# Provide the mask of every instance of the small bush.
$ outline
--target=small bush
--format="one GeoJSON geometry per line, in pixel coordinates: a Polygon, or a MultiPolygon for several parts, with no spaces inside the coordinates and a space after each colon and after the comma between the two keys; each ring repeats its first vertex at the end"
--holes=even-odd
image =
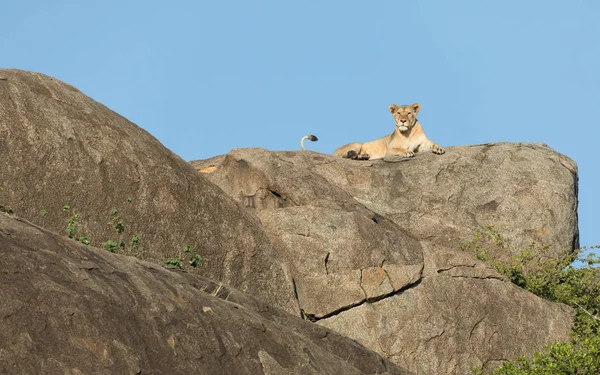
{"type": "Polygon", "coordinates": [[[191,255],[194,251],[192,246],[187,245],[183,247],[183,248],[179,256],[166,259],[164,262],[169,268],[175,268],[185,270],[185,261],[187,257],[187,264],[193,268],[197,268],[202,262],[203,258],[199,254],[191,255]]]}
{"type": "Polygon", "coordinates": [[[188,261],[189,265],[195,268],[202,262],[202,257],[199,255],[195,255],[188,261]]]}
{"type": "Polygon", "coordinates": [[[115,253],[119,250],[120,246],[120,244],[114,241],[110,240],[107,241],[103,243],[103,247],[110,252],[115,253]]]}
{"type": "Polygon", "coordinates": [[[169,258],[164,261],[165,264],[170,268],[175,268],[179,269],[184,270],[184,264],[182,260],[180,258],[176,257],[177,258],[169,258]]]}
{"type": "MultiPolygon", "coordinates": [[[[503,363],[501,367],[491,372],[492,375],[596,375],[600,374],[600,335],[582,339],[576,342],[566,343],[556,343],[547,347],[545,351],[536,353],[530,360],[522,356],[512,361],[503,363]]],[[[488,372],[484,369],[480,368],[473,370],[473,374],[483,374],[488,372]]]]}
{"type": "MultiPolygon", "coordinates": [[[[63,211],[69,215],[65,220],[66,224],[65,231],[68,237],[74,240],[82,243],[86,245],[91,245],[91,240],[90,236],[86,235],[80,235],[81,229],[81,217],[80,213],[74,211],[69,203],[63,206],[63,211]]],[[[44,217],[47,215],[48,211],[44,209],[39,212],[44,217]]]]}
{"type": "MultiPolygon", "coordinates": [[[[481,231],[476,233],[471,240],[461,243],[460,250],[472,252],[476,258],[486,262],[517,285],[547,300],[566,304],[576,309],[571,342],[565,343],[556,343],[535,354],[531,359],[520,357],[503,365],[491,373],[495,375],[548,374],[590,374],[600,375],[600,258],[591,253],[586,256],[581,255],[587,250],[600,248],[599,245],[581,249],[571,253],[566,251],[559,258],[541,258],[533,256],[548,248],[533,243],[514,257],[506,259],[501,256],[508,253],[500,236],[492,225],[488,225],[481,231]]],[[[488,372],[483,368],[473,369],[473,374],[483,374],[488,372]]]]}

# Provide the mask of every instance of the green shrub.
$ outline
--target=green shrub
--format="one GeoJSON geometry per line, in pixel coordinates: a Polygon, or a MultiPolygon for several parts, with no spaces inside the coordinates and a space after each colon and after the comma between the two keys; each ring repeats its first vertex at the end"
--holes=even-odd
{"type": "Polygon", "coordinates": [[[189,265],[195,268],[202,262],[202,258],[199,254],[196,255],[192,257],[191,258],[188,263],[189,263],[189,265]]]}
{"type": "MultiPolygon", "coordinates": [[[[141,258],[143,254],[143,248],[140,244],[142,237],[138,234],[134,234],[128,243],[124,232],[125,232],[127,228],[123,219],[120,215],[119,210],[113,207],[110,212],[110,220],[106,223],[116,231],[117,241],[112,240],[106,241],[103,245],[106,249],[112,252],[118,252],[120,249],[122,253],[132,255],[137,258],[141,258]]],[[[128,198],[127,201],[130,205],[132,202],[132,198],[128,198]]]]}
{"type": "MultiPolygon", "coordinates": [[[[538,255],[547,248],[533,243],[514,257],[506,258],[507,251],[501,238],[493,226],[489,225],[482,230],[476,233],[471,240],[461,243],[460,250],[472,252],[476,258],[486,262],[517,285],[547,300],[566,304],[577,310],[572,329],[572,340],[567,343],[556,343],[535,354],[531,359],[520,357],[503,365],[491,373],[495,375],[548,374],[591,374],[600,375],[600,258],[592,253],[583,256],[586,250],[599,249],[600,245],[581,249],[571,253],[566,251],[559,258],[542,258],[538,255]]],[[[472,370],[476,374],[488,373],[484,367],[472,370]]]]}
{"type": "Polygon", "coordinates": [[[103,247],[110,252],[115,253],[119,250],[120,246],[120,244],[112,240],[109,240],[103,243],[103,247]]]}
{"type": "MultiPolygon", "coordinates": [[[[141,245],[142,237],[138,234],[133,234],[128,242],[126,232],[131,229],[131,225],[126,225],[125,220],[121,217],[118,209],[112,207],[107,224],[113,228],[116,235],[116,239],[110,239],[102,243],[102,247],[111,253],[129,254],[141,259],[144,249],[141,245]]],[[[185,271],[187,266],[195,268],[200,267],[203,261],[202,256],[195,251],[191,245],[186,245],[181,248],[179,255],[164,260],[165,265],[170,268],[176,268],[185,271]]],[[[91,244],[91,240],[89,236],[81,235],[81,215],[73,209],[70,203],[63,205],[63,211],[67,213],[65,231],[68,237],[76,241],[82,242],[87,245],[91,244]]],[[[48,214],[48,210],[44,209],[39,212],[43,218],[48,214]]],[[[133,204],[133,198],[127,198],[127,204],[133,204]]]]}
{"type": "MultiPolygon", "coordinates": [[[[582,339],[576,342],[566,343],[556,343],[547,347],[545,351],[536,353],[530,360],[522,356],[512,361],[503,363],[501,367],[491,372],[492,375],[596,375],[600,374],[600,335],[582,339]]],[[[473,371],[474,374],[482,374],[486,373],[485,369],[480,368],[473,371]]]]}
{"type": "MultiPolygon", "coordinates": [[[[86,235],[80,235],[81,227],[80,220],[81,222],[81,217],[80,213],[76,212],[71,208],[70,204],[65,204],[63,207],[63,211],[69,215],[65,220],[66,224],[65,231],[68,237],[74,240],[82,243],[86,245],[91,245],[91,240],[90,236],[86,235]]],[[[44,209],[39,212],[44,217],[47,215],[48,211],[44,209]]]]}
{"type": "Polygon", "coordinates": [[[187,245],[183,247],[182,251],[179,256],[166,259],[164,262],[169,268],[175,268],[185,270],[185,261],[187,256],[188,263],[190,267],[197,268],[202,262],[203,258],[199,254],[191,255],[194,251],[192,246],[187,245]]]}
{"type": "Polygon", "coordinates": [[[180,258],[176,257],[174,258],[169,258],[164,261],[165,264],[170,268],[175,268],[183,270],[184,268],[184,264],[182,260],[180,258]]]}

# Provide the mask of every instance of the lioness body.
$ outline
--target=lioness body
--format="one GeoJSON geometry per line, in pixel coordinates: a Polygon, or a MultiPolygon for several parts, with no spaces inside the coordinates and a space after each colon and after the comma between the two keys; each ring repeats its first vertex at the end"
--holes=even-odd
{"type": "Polygon", "coordinates": [[[334,151],[333,155],[348,158],[362,160],[384,159],[386,161],[397,161],[413,157],[415,152],[430,151],[437,154],[444,154],[445,150],[427,138],[420,123],[416,118],[416,114],[420,111],[420,105],[416,103],[410,106],[398,106],[394,104],[390,105],[389,109],[394,117],[396,125],[393,133],[375,140],[363,143],[351,143],[343,146],[334,151]]]}

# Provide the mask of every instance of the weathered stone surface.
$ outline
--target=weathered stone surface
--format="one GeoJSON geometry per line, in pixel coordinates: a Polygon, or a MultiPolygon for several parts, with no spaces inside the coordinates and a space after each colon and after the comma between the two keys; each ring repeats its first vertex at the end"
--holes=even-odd
{"type": "MultiPolygon", "coordinates": [[[[65,234],[65,218],[79,212],[80,235],[91,235],[92,245],[99,246],[108,240],[129,242],[133,235],[141,235],[140,245],[143,249],[142,258],[160,263],[169,258],[181,256],[183,246],[190,246],[204,259],[197,271],[205,276],[240,288],[273,303],[293,300],[293,289],[277,263],[273,263],[271,246],[257,219],[246,212],[220,189],[200,175],[187,163],[163,146],[147,132],[69,85],[42,74],[13,70],[0,70],[0,74],[8,79],[0,81],[0,193],[0,204],[20,216],[57,233],[65,234]],[[110,224],[112,208],[117,209],[125,224],[125,232],[120,236],[110,224]],[[67,202],[72,207],[68,213],[62,210],[67,202]],[[279,286],[268,289],[264,283],[279,286]],[[255,274],[263,275],[261,279],[253,278],[255,274]]],[[[295,302],[288,310],[298,306],[295,302]]]]}
{"type": "MultiPolygon", "coordinates": [[[[241,202],[244,195],[254,193],[240,191],[238,176],[232,174],[233,155],[241,163],[246,159],[272,177],[267,190],[290,185],[286,165],[297,166],[296,176],[315,174],[309,181],[326,179],[333,188],[342,190],[355,199],[352,204],[360,203],[370,210],[391,220],[416,237],[440,245],[458,248],[459,239],[469,239],[473,233],[486,225],[491,224],[502,234],[509,248],[519,250],[528,246],[532,241],[548,246],[556,254],[561,254],[562,249],[578,248],[577,201],[577,166],[572,160],[542,144],[528,143],[496,143],[472,146],[448,147],[448,152],[442,156],[429,153],[418,154],[413,160],[399,163],[386,163],[382,161],[366,161],[342,160],[312,152],[276,152],[279,164],[265,165],[264,150],[235,150],[226,157],[191,162],[198,169],[211,165],[219,165],[229,171],[226,178],[217,171],[209,178],[241,202]]],[[[311,183],[302,184],[294,178],[299,185],[296,193],[287,192],[280,204],[321,205],[322,188],[314,192],[311,183]]],[[[255,203],[269,208],[266,203],[255,203]]],[[[246,188],[251,188],[244,179],[246,188]]]]}
{"type": "Polygon", "coordinates": [[[377,219],[379,224],[371,219],[377,216],[358,206],[352,211],[347,211],[342,208],[328,208],[309,206],[299,206],[263,211],[259,213],[264,229],[273,234],[278,233],[272,237],[275,248],[275,259],[286,267],[288,277],[293,281],[302,313],[312,319],[317,319],[362,303],[369,299],[376,299],[398,290],[419,279],[423,264],[420,246],[412,237],[403,232],[392,223],[382,218],[377,219]],[[379,270],[381,275],[385,275],[385,269],[390,269],[395,277],[390,281],[388,275],[381,280],[369,278],[371,268],[379,270]]]}
{"type": "Polygon", "coordinates": [[[398,371],[381,363],[381,358],[315,325],[266,306],[266,302],[340,330],[413,371],[426,374],[467,373],[471,366],[529,353],[547,343],[566,338],[572,310],[543,301],[519,289],[468,254],[456,251],[459,238],[468,238],[483,225],[494,224],[512,249],[520,249],[534,240],[557,252],[577,244],[577,173],[573,161],[537,144],[499,144],[449,148],[445,155],[418,154],[414,160],[393,164],[344,160],[310,152],[269,152],[265,150],[234,150],[230,154],[192,163],[203,175],[162,146],[146,132],[70,86],[43,75],[13,70],[0,70],[0,96],[0,210],[13,212],[53,231],[64,233],[66,216],[79,213],[80,234],[91,234],[93,245],[116,237],[110,224],[112,207],[118,209],[127,231],[119,240],[127,241],[132,234],[141,234],[144,258],[157,262],[180,255],[184,245],[190,245],[205,259],[197,272],[260,297],[261,302],[193,275],[180,273],[84,247],[36,228],[7,223],[0,233],[0,251],[10,255],[0,259],[0,299],[11,302],[0,305],[0,366],[17,373],[90,372],[108,373],[133,372],[191,373],[188,361],[216,373],[373,373],[398,371]],[[238,361],[248,361],[248,372],[236,372],[238,361]],[[61,210],[67,202],[72,208],[68,213],[61,210]],[[215,294],[218,298],[202,295],[202,290],[215,294]],[[260,342],[247,341],[255,333],[260,342]]]}
{"type": "MultiPolygon", "coordinates": [[[[323,325],[343,332],[399,363],[403,363],[416,373],[437,374],[465,374],[473,366],[486,363],[492,366],[503,360],[513,359],[516,353],[531,355],[535,346],[545,343],[566,340],[571,326],[573,311],[567,306],[546,301],[510,284],[492,269],[476,261],[462,259],[465,253],[446,251],[448,261],[445,267],[431,269],[418,285],[401,293],[372,304],[367,304],[318,322],[323,325]],[[363,331],[372,333],[367,336],[363,331]]],[[[430,253],[439,253],[438,249],[429,249],[425,246],[425,257],[430,258],[430,253]]]]}
{"type": "Polygon", "coordinates": [[[494,277],[486,278],[455,272],[435,277],[425,277],[417,287],[371,304],[365,304],[327,319],[319,321],[319,323],[351,337],[398,363],[404,364],[411,370],[420,374],[468,374],[471,367],[485,363],[493,366],[497,361],[512,359],[516,353],[533,355],[532,346],[566,339],[572,322],[570,309],[566,306],[547,302],[517,287],[509,287],[505,282],[494,277]]]}
{"type": "Polygon", "coordinates": [[[310,275],[302,277],[302,274],[295,274],[295,284],[300,308],[303,314],[312,320],[319,319],[337,312],[360,304],[364,302],[366,297],[363,289],[361,289],[361,274],[360,270],[352,270],[342,274],[310,275]]]}
{"type": "Polygon", "coordinates": [[[419,265],[413,265],[403,266],[395,264],[386,264],[382,267],[385,274],[385,278],[389,280],[390,283],[393,290],[396,291],[400,290],[416,282],[420,279],[423,270],[423,266],[419,265]]]}
{"type": "Polygon", "coordinates": [[[166,374],[298,374],[405,374],[409,373],[349,339],[324,328],[275,309],[243,293],[199,276],[167,269],[150,263],[86,246],[2,213],[0,217],[0,360],[0,374],[166,374]]]}
{"type": "MultiPolygon", "coordinates": [[[[318,319],[397,291],[393,286],[405,287],[409,283],[416,282],[421,275],[413,276],[414,269],[422,270],[423,256],[419,242],[411,235],[389,220],[366,208],[347,193],[312,171],[287,159],[295,153],[271,153],[265,150],[238,150],[220,159],[221,166],[207,176],[242,203],[254,208],[275,248],[274,259],[286,267],[286,275],[294,284],[301,314],[311,319],[318,319]],[[377,285],[362,277],[364,269],[394,265],[398,268],[404,267],[411,276],[403,282],[401,278],[389,285],[377,285]]],[[[327,156],[314,155],[319,160],[326,160],[327,156]]]]}
{"type": "Polygon", "coordinates": [[[304,315],[311,320],[319,320],[360,305],[368,301],[370,302],[384,298],[420,280],[423,267],[419,265],[400,265],[394,264],[381,267],[368,267],[361,270],[351,270],[345,273],[330,273],[323,275],[302,276],[302,274],[296,274],[295,283],[299,305],[304,315]]]}
{"type": "Polygon", "coordinates": [[[425,374],[465,374],[474,366],[513,358],[517,354],[530,354],[545,344],[568,339],[573,310],[565,306],[544,301],[514,285],[489,267],[475,260],[472,254],[459,251],[459,238],[468,238],[485,224],[494,224],[512,247],[527,246],[532,240],[570,249],[577,242],[576,189],[576,165],[567,158],[539,145],[500,144],[450,148],[445,156],[420,154],[413,160],[397,163],[349,161],[311,152],[270,152],[260,149],[236,149],[225,155],[191,164],[259,217],[275,248],[275,257],[286,265],[286,273],[295,283],[299,306],[305,316],[353,338],[415,372],[425,374]]]}

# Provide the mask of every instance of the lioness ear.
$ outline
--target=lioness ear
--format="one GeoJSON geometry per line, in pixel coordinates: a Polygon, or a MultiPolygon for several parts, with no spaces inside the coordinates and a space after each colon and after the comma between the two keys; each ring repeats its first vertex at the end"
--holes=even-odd
{"type": "Polygon", "coordinates": [[[420,110],[420,105],[417,103],[413,103],[411,107],[412,107],[414,112],[415,112],[415,116],[420,110]]]}
{"type": "Polygon", "coordinates": [[[393,104],[392,103],[389,107],[389,111],[392,113],[394,113],[394,112],[398,107],[397,105],[393,104]]]}

